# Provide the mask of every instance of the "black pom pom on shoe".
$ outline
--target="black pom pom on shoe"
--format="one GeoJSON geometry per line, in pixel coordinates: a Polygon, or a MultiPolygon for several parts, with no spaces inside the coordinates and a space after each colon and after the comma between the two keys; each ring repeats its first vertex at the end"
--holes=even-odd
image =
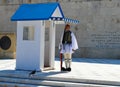
{"type": "Polygon", "coordinates": [[[71,68],[67,68],[67,71],[71,71],[71,68]]]}
{"type": "Polygon", "coordinates": [[[61,71],[65,71],[67,70],[63,67],[62,66],[61,71]]]}

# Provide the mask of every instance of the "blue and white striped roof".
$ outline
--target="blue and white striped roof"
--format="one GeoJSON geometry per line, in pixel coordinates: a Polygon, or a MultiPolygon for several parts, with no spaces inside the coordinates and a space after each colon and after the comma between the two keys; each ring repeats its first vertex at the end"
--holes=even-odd
{"type": "Polygon", "coordinates": [[[63,21],[77,24],[78,23],[80,22],[77,20],[70,19],[65,17],[63,13],[59,3],[57,2],[53,2],[55,3],[46,3],[32,4],[22,4],[17,10],[11,18],[12,21],[22,21],[37,20],[50,20],[59,21],[63,21]]]}
{"type": "Polygon", "coordinates": [[[64,21],[66,24],[67,22],[70,23],[78,24],[80,22],[78,20],[67,18],[63,17],[63,18],[56,17],[52,17],[51,20],[60,21],[64,21]]]}
{"type": "Polygon", "coordinates": [[[78,20],[67,18],[62,19],[66,22],[75,23],[73,24],[78,24],[80,22],[78,20]]]}

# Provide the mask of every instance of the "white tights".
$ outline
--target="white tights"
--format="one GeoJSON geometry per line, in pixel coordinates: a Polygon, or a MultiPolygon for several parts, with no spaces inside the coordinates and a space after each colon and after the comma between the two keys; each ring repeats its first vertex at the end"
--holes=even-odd
{"type": "Polygon", "coordinates": [[[72,59],[71,58],[72,54],[70,53],[64,53],[64,57],[65,63],[66,68],[71,68],[71,63],[72,59]]]}

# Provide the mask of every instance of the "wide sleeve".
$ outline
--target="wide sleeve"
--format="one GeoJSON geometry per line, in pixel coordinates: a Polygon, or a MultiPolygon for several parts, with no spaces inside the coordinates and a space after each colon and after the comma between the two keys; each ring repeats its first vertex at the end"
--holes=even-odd
{"type": "Polygon", "coordinates": [[[78,44],[75,36],[74,33],[71,33],[72,39],[72,49],[76,50],[77,48],[78,50],[78,44]]]}

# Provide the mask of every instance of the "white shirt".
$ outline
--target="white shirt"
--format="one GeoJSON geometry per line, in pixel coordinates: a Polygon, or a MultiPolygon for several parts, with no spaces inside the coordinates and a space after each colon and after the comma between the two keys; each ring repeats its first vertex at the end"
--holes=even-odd
{"type": "Polygon", "coordinates": [[[77,41],[75,35],[71,32],[71,37],[72,37],[72,44],[69,45],[69,44],[66,44],[64,45],[62,44],[63,34],[61,38],[61,41],[59,46],[59,49],[61,49],[60,53],[73,53],[73,50],[75,50],[78,49],[78,44],[77,44],[77,41]],[[72,50],[72,49],[74,49],[72,50]]]}

